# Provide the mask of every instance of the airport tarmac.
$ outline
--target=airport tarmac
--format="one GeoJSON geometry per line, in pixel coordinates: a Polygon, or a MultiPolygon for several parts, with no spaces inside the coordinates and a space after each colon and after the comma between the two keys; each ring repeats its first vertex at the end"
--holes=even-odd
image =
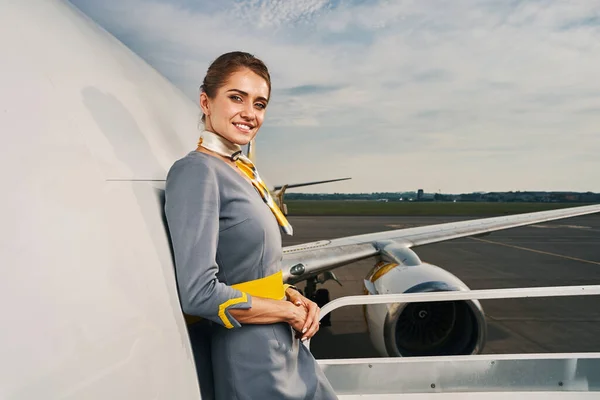
{"type": "MultiPolygon", "coordinates": [[[[600,214],[549,222],[497,232],[483,238],[465,238],[413,248],[423,261],[441,267],[454,274],[473,289],[600,284],[600,214]]],[[[483,353],[492,354],[600,351],[600,296],[488,300],[482,302],[488,324],[488,338],[483,353]]],[[[450,222],[482,217],[397,217],[369,216],[325,217],[289,216],[295,232],[293,237],[284,237],[284,246],[365,233],[450,222]]],[[[334,311],[331,316],[332,327],[322,327],[311,343],[311,350],[316,358],[378,357],[370,342],[361,307],[351,306],[334,311]]],[[[349,295],[362,294],[362,281],[375,262],[370,259],[333,270],[343,287],[330,280],[320,287],[329,289],[332,299],[349,295]]]]}

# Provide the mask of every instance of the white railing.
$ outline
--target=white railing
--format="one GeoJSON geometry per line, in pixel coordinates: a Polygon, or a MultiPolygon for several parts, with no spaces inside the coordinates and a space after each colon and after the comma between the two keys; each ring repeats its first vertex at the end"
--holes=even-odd
{"type": "MultiPolygon", "coordinates": [[[[484,300],[497,299],[520,298],[560,297],[575,296],[579,296],[600,295],[600,285],[585,285],[579,286],[534,287],[522,288],[496,289],[471,290],[467,291],[452,291],[400,294],[360,295],[342,297],[334,300],[321,307],[320,320],[326,315],[339,308],[347,306],[379,304],[402,303],[467,300],[484,300]]],[[[310,347],[310,339],[305,342],[306,347],[310,347]]]]}

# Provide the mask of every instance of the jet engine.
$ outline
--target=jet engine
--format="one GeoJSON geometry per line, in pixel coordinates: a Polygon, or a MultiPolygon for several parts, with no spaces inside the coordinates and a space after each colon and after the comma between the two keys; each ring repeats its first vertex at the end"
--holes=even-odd
{"type": "MultiPolygon", "coordinates": [[[[483,309],[477,300],[451,301],[383,304],[363,306],[371,340],[378,352],[385,357],[436,356],[449,355],[466,355],[480,353],[485,343],[487,330],[483,309]]],[[[421,262],[416,253],[404,246],[391,243],[382,248],[380,261],[376,264],[365,279],[365,294],[391,294],[470,290],[467,286],[454,275],[434,265],[421,262]]]]}

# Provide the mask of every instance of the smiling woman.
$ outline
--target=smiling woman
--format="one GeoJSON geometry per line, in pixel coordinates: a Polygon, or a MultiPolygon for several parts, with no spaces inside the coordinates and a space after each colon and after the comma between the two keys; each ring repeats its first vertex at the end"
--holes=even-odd
{"type": "Polygon", "coordinates": [[[207,73],[201,88],[200,105],[204,114],[202,117],[206,130],[218,133],[229,141],[240,145],[247,144],[257,133],[263,121],[271,90],[270,74],[263,62],[247,53],[233,52],[222,55],[214,61],[207,73]]]}
{"type": "Polygon", "coordinates": [[[188,329],[196,363],[202,397],[208,399],[333,399],[337,398],[312,354],[300,341],[312,338],[319,328],[317,305],[283,282],[281,269],[282,249],[281,231],[291,234],[292,228],[271,197],[252,162],[242,152],[241,148],[255,137],[263,122],[271,90],[269,73],[263,62],[248,53],[232,52],[218,57],[209,68],[201,88],[200,102],[205,126],[196,149],[174,163],[167,177],[165,196],[165,210],[173,247],[181,304],[188,321],[188,329]]]}

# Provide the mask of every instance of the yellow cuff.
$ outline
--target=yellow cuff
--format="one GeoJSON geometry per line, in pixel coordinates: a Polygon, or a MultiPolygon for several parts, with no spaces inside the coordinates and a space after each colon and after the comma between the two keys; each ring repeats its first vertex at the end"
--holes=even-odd
{"type": "Polygon", "coordinates": [[[242,296],[238,298],[230,299],[220,305],[218,314],[225,327],[232,330],[233,326],[226,315],[226,308],[239,303],[247,302],[247,294],[242,291],[242,296]]]}

